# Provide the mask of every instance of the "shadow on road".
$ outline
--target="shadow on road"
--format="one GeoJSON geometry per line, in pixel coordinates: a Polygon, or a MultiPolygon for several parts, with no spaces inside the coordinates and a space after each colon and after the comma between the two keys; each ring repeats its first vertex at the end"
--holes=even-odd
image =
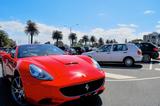
{"type": "Polygon", "coordinates": [[[106,64],[101,64],[101,67],[104,68],[118,69],[139,69],[144,67],[140,64],[136,64],[134,65],[135,66],[127,67],[123,64],[110,64],[112,63],[108,64],[110,63],[104,63],[106,64]]]}
{"type": "Polygon", "coordinates": [[[141,64],[160,64],[160,61],[154,60],[148,63],[141,62],[143,63],[141,64]]]}
{"type": "Polygon", "coordinates": [[[10,90],[6,81],[2,78],[0,78],[0,106],[14,106],[11,101],[10,96],[10,91],[9,93],[10,90]]]}

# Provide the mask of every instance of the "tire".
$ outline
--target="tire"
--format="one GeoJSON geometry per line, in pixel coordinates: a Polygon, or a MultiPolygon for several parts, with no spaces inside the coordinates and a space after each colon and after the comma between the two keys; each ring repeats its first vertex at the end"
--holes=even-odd
{"type": "Polygon", "coordinates": [[[25,99],[25,95],[23,87],[22,82],[19,75],[16,76],[12,79],[10,88],[11,90],[11,99],[14,105],[15,104],[17,106],[27,106],[27,103],[25,99]]]}
{"type": "Polygon", "coordinates": [[[132,58],[128,57],[124,59],[124,62],[125,66],[130,67],[134,65],[134,60],[132,58]]]}
{"type": "Polygon", "coordinates": [[[144,54],[142,60],[144,63],[148,63],[151,62],[151,58],[150,55],[146,54],[144,54]]]}

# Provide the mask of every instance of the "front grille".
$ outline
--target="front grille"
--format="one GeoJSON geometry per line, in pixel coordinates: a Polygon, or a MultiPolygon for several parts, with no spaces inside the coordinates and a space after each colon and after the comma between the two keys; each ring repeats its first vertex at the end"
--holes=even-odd
{"type": "Polygon", "coordinates": [[[61,88],[60,91],[61,91],[63,95],[68,96],[78,96],[86,94],[92,92],[96,90],[102,86],[104,82],[104,78],[102,79],[101,79],[93,81],[78,85],[71,86],[69,87],[61,88]]]}

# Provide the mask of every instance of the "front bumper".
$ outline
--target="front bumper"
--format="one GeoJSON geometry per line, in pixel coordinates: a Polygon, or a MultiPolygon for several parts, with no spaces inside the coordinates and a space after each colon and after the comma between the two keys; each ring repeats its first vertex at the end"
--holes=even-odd
{"type": "MultiPolygon", "coordinates": [[[[64,95],[60,89],[65,88],[62,86],[56,86],[49,84],[43,83],[39,84],[35,85],[37,84],[26,83],[25,85],[24,83],[24,88],[26,96],[27,101],[33,104],[40,105],[47,105],[45,104],[50,105],[57,105],[61,104],[65,102],[71,101],[79,98],[83,96],[86,96],[98,94],[102,93],[105,88],[104,87],[104,82],[98,89],[91,91],[83,93],[85,94],[81,94],[74,96],[70,96],[64,95]]],[[[78,85],[82,85],[80,84],[75,84],[78,85]]],[[[67,86],[70,87],[70,85],[67,86]]],[[[104,81],[105,83],[105,80],[104,81]]]]}

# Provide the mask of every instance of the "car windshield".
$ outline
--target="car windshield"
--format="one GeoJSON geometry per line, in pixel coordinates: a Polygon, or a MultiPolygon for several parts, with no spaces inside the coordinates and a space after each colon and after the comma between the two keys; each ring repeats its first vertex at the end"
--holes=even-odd
{"type": "Polygon", "coordinates": [[[19,46],[18,51],[18,58],[22,58],[36,56],[40,56],[55,55],[64,55],[65,54],[62,50],[55,46],[48,44],[44,44],[40,45],[25,45],[19,46]]]}

